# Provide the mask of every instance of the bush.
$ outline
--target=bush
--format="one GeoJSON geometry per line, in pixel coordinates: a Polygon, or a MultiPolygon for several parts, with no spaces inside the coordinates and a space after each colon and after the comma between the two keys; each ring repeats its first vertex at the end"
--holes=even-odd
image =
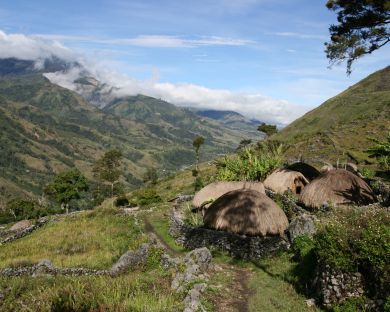
{"type": "Polygon", "coordinates": [[[384,298],[390,295],[390,215],[387,211],[379,209],[368,209],[362,210],[350,209],[336,212],[332,219],[319,231],[315,237],[316,251],[317,256],[320,261],[347,272],[361,272],[365,278],[367,289],[369,293],[384,298]]]}
{"type": "Polygon", "coordinates": [[[117,207],[121,207],[129,205],[129,201],[126,196],[119,196],[115,201],[115,206],[117,207]]]}
{"type": "Polygon", "coordinates": [[[342,303],[332,308],[333,312],[354,312],[361,311],[363,312],[368,311],[366,307],[366,302],[364,298],[352,298],[348,299],[342,303]]]}
{"type": "Polygon", "coordinates": [[[250,148],[248,147],[241,150],[237,155],[225,156],[223,159],[216,162],[217,171],[217,180],[224,181],[235,181],[242,180],[253,181],[265,179],[273,170],[282,165],[283,161],[283,147],[281,144],[267,143],[261,143],[255,148],[250,148]]]}
{"type": "Polygon", "coordinates": [[[162,201],[161,197],[159,196],[154,188],[145,188],[134,191],[129,201],[130,205],[135,206],[146,206],[151,204],[158,203],[162,201]]]}
{"type": "Polygon", "coordinates": [[[35,219],[49,215],[58,213],[61,211],[58,209],[50,206],[46,207],[40,205],[33,200],[29,199],[13,199],[7,203],[5,210],[0,212],[0,224],[4,223],[8,223],[22,220],[27,219],[35,219]]]}
{"type": "Polygon", "coordinates": [[[203,188],[204,187],[204,183],[202,178],[199,176],[198,175],[195,179],[193,184],[195,192],[196,192],[203,188]]]}

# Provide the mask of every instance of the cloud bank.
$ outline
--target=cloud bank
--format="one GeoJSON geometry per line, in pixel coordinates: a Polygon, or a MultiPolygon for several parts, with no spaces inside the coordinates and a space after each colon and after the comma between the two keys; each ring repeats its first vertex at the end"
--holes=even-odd
{"type": "MultiPolygon", "coordinates": [[[[28,36],[21,34],[6,34],[0,30],[0,58],[7,58],[12,57],[25,60],[33,60],[40,64],[42,59],[55,56],[68,61],[76,61],[81,64],[96,78],[103,83],[115,87],[116,96],[143,94],[159,98],[180,106],[188,106],[196,108],[223,110],[234,110],[250,118],[255,118],[265,122],[284,126],[303,114],[307,110],[303,107],[289,103],[283,100],[274,99],[261,94],[242,92],[237,92],[221,89],[213,89],[189,83],[178,83],[160,82],[155,76],[146,81],[138,80],[108,69],[97,61],[86,60],[81,56],[64,46],[56,40],[34,36],[28,36]]],[[[66,72],[47,73],[46,76],[54,83],[72,90],[78,90],[73,82],[84,72],[82,68],[74,68],[66,72]]],[[[207,39],[202,39],[198,42],[182,43],[172,40],[171,45],[191,44],[193,45],[212,44],[241,44],[227,39],[211,37],[207,39]]],[[[147,45],[151,38],[154,43],[162,38],[152,37],[136,39],[147,45]]],[[[175,38],[167,36],[164,40],[175,38]]],[[[165,43],[170,44],[169,40],[165,43]]]]}

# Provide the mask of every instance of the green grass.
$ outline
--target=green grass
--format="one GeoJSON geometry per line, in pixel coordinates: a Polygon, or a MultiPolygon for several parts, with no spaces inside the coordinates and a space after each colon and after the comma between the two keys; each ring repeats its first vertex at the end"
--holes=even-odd
{"type": "Polygon", "coordinates": [[[321,311],[317,308],[308,308],[305,302],[306,298],[302,295],[298,293],[292,282],[295,278],[292,273],[296,265],[297,264],[290,260],[291,254],[282,253],[280,255],[262,260],[254,263],[254,267],[253,274],[250,280],[250,286],[254,293],[251,297],[249,303],[249,310],[254,312],[257,311],[271,312],[282,311],[321,311]]]}
{"type": "Polygon", "coordinates": [[[63,276],[30,278],[32,277],[0,278],[0,290],[5,296],[1,303],[1,311],[75,311],[146,311],[144,312],[171,311],[180,307],[182,298],[170,290],[170,280],[162,270],[153,270],[149,272],[133,272],[116,278],[106,277],[67,277],[63,276]]]}
{"type": "Polygon", "coordinates": [[[153,227],[155,231],[165,242],[172,250],[178,253],[182,253],[186,251],[185,248],[177,244],[172,236],[170,236],[169,231],[169,220],[167,215],[162,212],[158,212],[151,215],[148,218],[148,219],[150,223],[153,227]]]}
{"type": "Polygon", "coordinates": [[[136,248],[147,239],[142,235],[140,226],[136,224],[134,218],[108,213],[102,213],[98,211],[91,211],[75,216],[64,217],[61,221],[49,223],[42,228],[25,237],[10,243],[0,246],[0,267],[16,266],[25,263],[35,263],[43,259],[48,259],[53,262],[57,267],[67,267],[109,268],[126,250],[136,248]]]}

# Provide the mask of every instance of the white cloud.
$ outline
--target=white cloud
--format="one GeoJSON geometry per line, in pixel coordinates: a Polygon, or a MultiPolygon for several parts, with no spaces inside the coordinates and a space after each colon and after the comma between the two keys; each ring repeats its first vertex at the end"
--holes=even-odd
{"type": "Polygon", "coordinates": [[[57,41],[49,40],[33,36],[28,36],[21,34],[7,34],[0,30],[0,58],[7,58],[12,57],[25,60],[37,60],[51,57],[55,55],[64,60],[75,60],[78,56],[73,52],[65,47],[57,41]]]}
{"type": "Polygon", "coordinates": [[[269,35],[273,35],[285,37],[290,37],[300,39],[310,39],[321,40],[325,40],[329,39],[327,37],[323,35],[314,34],[310,34],[291,32],[268,32],[265,34],[269,35]]]}
{"type": "Polygon", "coordinates": [[[255,43],[250,40],[238,38],[233,38],[213,36],[206,37],[206,36],[190,38],[176,36],[160,35],[142,35],[130,38],[124,38],[104,39],[92,37],[56,35],[52,35],[40,34],[39,37],[47,39],[56,40],[78,42],[84,42],[108,45],[138,46],[142,47],[159,48],[192,48],[202,46],[241,46],[253,44],[255,43]]]}
{"type": "MultiPolygon", "coordinates": [[[[274,99],[260,94],[245,92],[237,92],[221,89],[213,89],[189,83],[177,83],[159,82],[156,72],[151,79],[147,81],[138,80],[116,72],[107,68],[106,63],[98,62],[87,62],[77,55],[57,42],[39,37],[14,34],[10,35],[0,32],[0,57],[14,57],[22,59],[30,59],[39,62],[42,58],[54,55],[67,60],[76,60],[86,68],[91,74],[102,82],[114,87],[118,96],[143,94],[159,98],[180,106],[237,111],[251,118],[256,118],[262,121],[282,125],[286,125],[305,112],[305,108],[291,104],[286,101],[274,99]]],[[[139,37],[137,44],[168,46],[217,44],[245,44],[238,41],[216,37],[204,38],[191,41],[183,41],[175,37],[163,37],[139,37]]],[[[45,74],[51,81],[71,90],[78,90],[73,83],[83,70],[75,68],[65,73],[61,72],[45,74]]]]}

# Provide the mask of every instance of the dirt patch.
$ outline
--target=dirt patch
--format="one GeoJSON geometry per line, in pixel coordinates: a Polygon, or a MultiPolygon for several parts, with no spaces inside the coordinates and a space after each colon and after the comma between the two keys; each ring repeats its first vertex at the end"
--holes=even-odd
{"type": "Polygon", "coordinates": [[[249,312],[249,299],[252,294],[252,292],[248,286],[251,273],[248,269],[243,268],[239,268],[231,266],[222,266],[223,271],[231,276],[231,281],[222,294],[216,297],[211,300],[214,307],[215,311],[220,312],[249,312]]]}

